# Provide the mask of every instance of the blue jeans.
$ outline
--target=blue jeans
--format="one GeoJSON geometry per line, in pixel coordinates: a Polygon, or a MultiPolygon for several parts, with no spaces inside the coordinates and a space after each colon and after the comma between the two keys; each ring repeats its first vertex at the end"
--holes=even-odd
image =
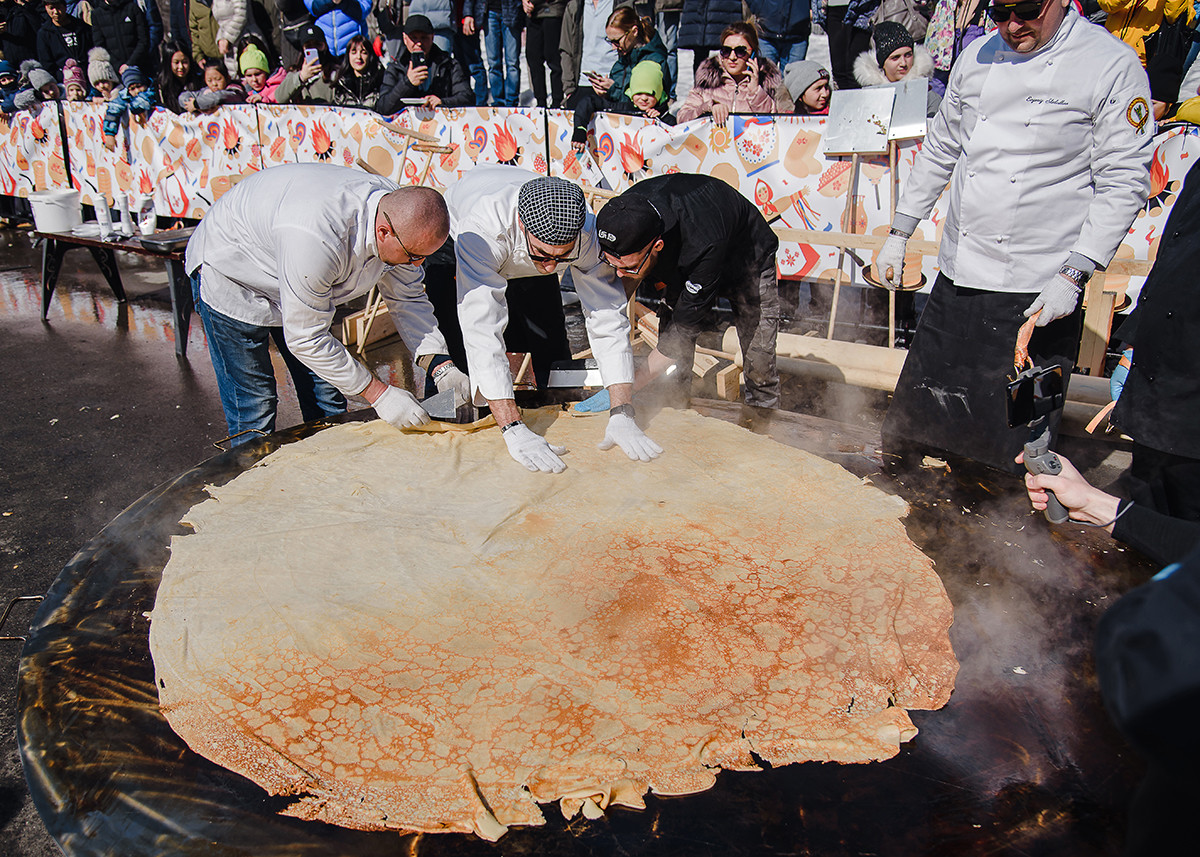
{"type": "Polygon", "coordinates": [[[668,94],[671,99],[675,98],[676,81],[678,81],[677,43],[678,31],[682,11],[668,11],[657,13],[657,29],[667,51],[667,62],[672,83],[671,90],[668,94]]]}
{"type": "Polygon", "coordinates": [[[281,327],[265,327],[234,320],[206,306],[200,296],[200,267],[191,277],[194,302],[203,324],[230,437],[246,432],[232,441],[234,446],[256,439],[252,430],[274,433],[278,398],[275,378],[269,350],[269,341],[273,339],[293,380],[304,422],[346,412],[346,400],[340,392],[298,360],[287,347],[281,327]]]}
{"type": "Polygon", "coordinates": [[[488,11],[484,32],[488,64],[488,73],[493,106],[515,107],[518,103],[520,84],[520,31],[504,26],[499,12],[488,11]]]}
{"type": "Polygon", "coordinates": [[[460,32],[455,35],[454,57],[456,61],[460,62],[472,84],[476,106],[486,106],[488,102],[489,88],[487,71],[484,64],[480,49],[480,39],[478,31],[468,37],[460,32]]]}
{"type": "Polygon", "coordinates": [[[760,54],[773,62],[779,67],[781,72],[791,63],[804,60],[807,54],[808,40],[795,40],[769,39],[765,37],[759,37],[760,54]]]}

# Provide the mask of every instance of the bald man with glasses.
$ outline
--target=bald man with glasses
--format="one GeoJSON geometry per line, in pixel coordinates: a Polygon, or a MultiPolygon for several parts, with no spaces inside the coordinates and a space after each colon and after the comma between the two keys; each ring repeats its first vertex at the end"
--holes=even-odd
{"type": "MultiPolygon", "coordinates": [[[[601,260],[593,215],[588,211],[580,188],[564,179],[547,177],[509,165],[477,166],[446,189],[456,280],[454,292],[462,343],[476,405],[488,404],[512,457],[530,471],[557,473],[565,469],[564,448],[553,446],[523,423],[515,398],[506,350],[530,352],[539,387],[545,385],[552,361],[569,357],[558,272],[568,266],[584,312],[589,342],[612,403],[602,450],[617,446],[632,460],[651,461],[663,450],[636,425],[632,404],[633,361],[624,291],[613,270],[601,260]]],[[[436,281],[431,270],[429,290],[455,354],[455,334],[446,304],[447,285],[436,281]]]]}
{"type": "Polygon", "coordinates": [[[1007,426],[1006,393],[1018,330],[1027,319],[1035,319],[1029,353],[1036,367],[1062,366],[1065,385],[1077,358],[1082,321],[1079,297],[1090,274],[1110,263],[1148,194],[1153,127],[1147,77],[1132,49],[1079,15],[1069,0],[1025,0],[991,5],[986,12],[997,24],[997,32],[974,40],[954,64],[946,93],[899,198],[889,237],[874,259],[877,277],[893,289],[900,285],[907,241],[949,183],[948,202],[938,261],[940,272],[921,317],[883,427],[884,449],[898,453],[919,452],[932,447],[1009,471],[1028,437],[1028,428],[1007,426]]]}

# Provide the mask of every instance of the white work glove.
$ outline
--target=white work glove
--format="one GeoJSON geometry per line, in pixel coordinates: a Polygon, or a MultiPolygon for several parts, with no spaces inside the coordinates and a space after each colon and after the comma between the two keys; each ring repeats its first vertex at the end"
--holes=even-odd
{"type": "Polygon", "coordinates": [[[1058,274],[1041,291],[1036,299],[1024,312],[1026,319],[1041,309],[1041,314],[1035,323],[1035,327],[1042,327],[1053,321],[1071,314],[1075,309],[1082,289],[1066,277],[1058,274]]]}
{"type": "Polygon", "coordinates": [[[879,282],[892,291],[901,287],[906,247],[908,239],[900,235],[890,234],[878,252],[874,260],[875,272],[879,282]]]}
{"type": "Polygon", "coordinates": [[[542,437],[533,432],[523,423],[519,423],[504,431],[502,435],[512,458],[532,472],[560,473],[567,467],[560,457],[567,452],[566,447],[551,445],[542,437]]]}
{"type": "Polygon", "coordinates": [[[450,361],[446,361],[434,369],[432,375],[436,388],[440,393],[450,390],[456,391],[456,399],[463,403],[472,401],[472,393],[469,378],[450,361]]]}
{"type": "Polygon", "coordinates": [[[397,428],[416,427],[429,422],[431,418],[413,395],[407,391],[389,385],[373,404],[374,409],[379,417],[397,428]]]}
{"type": "Polygon", "coordinates": [[[648,437],[636,424],[632,416],[622,413],[610,415],[605,436],[602,442],[598,445],[600,450],[609,450],[615,445],[620,447],[631,460],[650,461],[662,453],[662,447],[648,437]]]}

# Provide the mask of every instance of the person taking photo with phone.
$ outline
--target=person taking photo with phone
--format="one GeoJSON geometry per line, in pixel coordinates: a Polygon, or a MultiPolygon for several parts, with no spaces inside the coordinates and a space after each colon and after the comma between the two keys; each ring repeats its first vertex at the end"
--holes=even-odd
{"type": "Polygon", "coordinates": [[[380,114],[388,115],[398,112],[408,106],[442,107],[458,107],[474,105],[474,95],[462,66],[434,43],[432,24],[425,15],[411,15],[405,23],[403,32],[404,52],[385,70],[376,109],[380,114]]]}

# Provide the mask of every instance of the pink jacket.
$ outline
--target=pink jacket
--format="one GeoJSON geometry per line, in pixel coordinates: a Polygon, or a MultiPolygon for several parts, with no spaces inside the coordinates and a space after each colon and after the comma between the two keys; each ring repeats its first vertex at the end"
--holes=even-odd
{"type": "Polygon", "coordinates": [[[794,106],[790,99],[777,100],[777,94],[782,88],[782,77],[777,66],[769,60],[760,56],[758,81],[752,81],[747,77],[739,84],[721,67],[716,56],[710,56],[697,68],[693,86],[676,114],[679,123],[710,114],[715,103],[728,106],[731,113],[755,113],[764,114],[793,112],[794,106]]]}

